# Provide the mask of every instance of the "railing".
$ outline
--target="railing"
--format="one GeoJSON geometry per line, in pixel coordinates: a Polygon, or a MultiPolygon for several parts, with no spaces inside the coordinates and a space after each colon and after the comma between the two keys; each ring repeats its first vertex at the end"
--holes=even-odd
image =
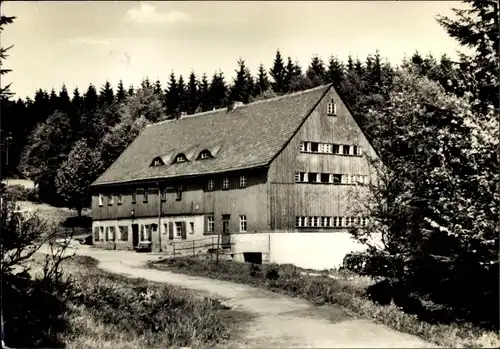
{"type": "Polygon", "coordinates": [[[224,241],[224,243],[221,242],[224,240],[222,234],[218,234],[214,236],[194,240],[174,241],[170,243],[172,247],[173,254],[173,258],[179,255],[181,251],[186,251],[194,257],[196,256],[196,250],[202,248],[207,248],[207,249],[212,260],[215,251],[217,262],[220,254],[227,254],[220,250],[223,247],[229,247],[233,245],[228,235],[229,242],[224,241]]]}

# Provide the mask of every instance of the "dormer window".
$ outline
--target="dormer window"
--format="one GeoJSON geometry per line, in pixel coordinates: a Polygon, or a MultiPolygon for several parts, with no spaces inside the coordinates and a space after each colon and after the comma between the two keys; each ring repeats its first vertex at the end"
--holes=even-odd
{"type": "Polygon", "coordinates": [[[202,150],[199,155],[198,158],[200,160],[211,158],[212,156],[210,152],[211,151],[206,150],[202,150]]]}
{"type": "Polygon", "coordinates": [[[151,166],[155,166],[153,167],[164,165],[164,164],[163,160],[159,157],[158,157],[154,159],[153,160],[151,166]]]}
{"type": "Polygon", "coordinates": [[[327,114],[331,116],[336,116],[337,114],[337,108],[336,104],[333,99],[327,104],[327,114]]]}
{"type": "Polygon", "coordinates": [[[178,154],[175,158],[174,163],[180,163],[188,161],[185,155],[181,153],[182,154],[178,154]]]}

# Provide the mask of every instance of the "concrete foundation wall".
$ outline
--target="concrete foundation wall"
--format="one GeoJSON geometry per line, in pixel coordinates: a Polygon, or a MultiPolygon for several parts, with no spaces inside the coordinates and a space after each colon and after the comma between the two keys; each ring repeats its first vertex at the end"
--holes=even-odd
{"type": "Polygon", "coordinates": [[[243,261],[243,252],[263,252],[263,260],[280,264],[292,264],[304,268],[319,270],[335,268],[340,267],[346,254],[352,252],[365,250],[366,246],[359,243],[351,238],[349,232],[310,232],[304,233],[291,232],[287,233],[268,233],[246,234],[236,234],[232,235],[232,240],[234,244],[232,249],[235,254],[234,259],[238,261],[243,261]]]}

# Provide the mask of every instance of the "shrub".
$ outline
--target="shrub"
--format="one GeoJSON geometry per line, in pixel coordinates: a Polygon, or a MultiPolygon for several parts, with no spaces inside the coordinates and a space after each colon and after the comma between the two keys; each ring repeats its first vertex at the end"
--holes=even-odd
{"type": "Polygon", "coordinates": [[[30,191],[23,186],[18,184],[15,185],[13,185],[6,187],[6,193],[8,200],[15,201],[27,201],[28,199],[28,192],[30,191]]]}
{"type": "Polygon", "coordinates": [[[34,188],[28,190],[27,196],[27,200],[36,203],[40,203],[41,201],[39,196],[39,192],[38,187],[34,187],[34,188]]]}

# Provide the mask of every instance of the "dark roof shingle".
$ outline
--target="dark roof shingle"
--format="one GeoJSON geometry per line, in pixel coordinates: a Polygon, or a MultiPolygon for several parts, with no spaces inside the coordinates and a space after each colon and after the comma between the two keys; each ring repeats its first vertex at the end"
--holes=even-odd
{"type": "Polygon", "coordinates": [[[226,108],[183,117],[178,120],[169,120],[150,125],[140,134],[120,156],[92,185],[93,186],[143,180],[150,180],[214,173],[265,166],[279,153],[330,87],[330,85],[324,85],[312,89],[243,105],[228,113],[226,108]],[[200,152],[207,148],[215,158],[196,160],[200,152]],[[171,164],[178,153],[183,153],[189,160],[188,162],[171,164]],[[154,167],[150,166],[153,159],[160,156],[166,165],[154,167]]]}

